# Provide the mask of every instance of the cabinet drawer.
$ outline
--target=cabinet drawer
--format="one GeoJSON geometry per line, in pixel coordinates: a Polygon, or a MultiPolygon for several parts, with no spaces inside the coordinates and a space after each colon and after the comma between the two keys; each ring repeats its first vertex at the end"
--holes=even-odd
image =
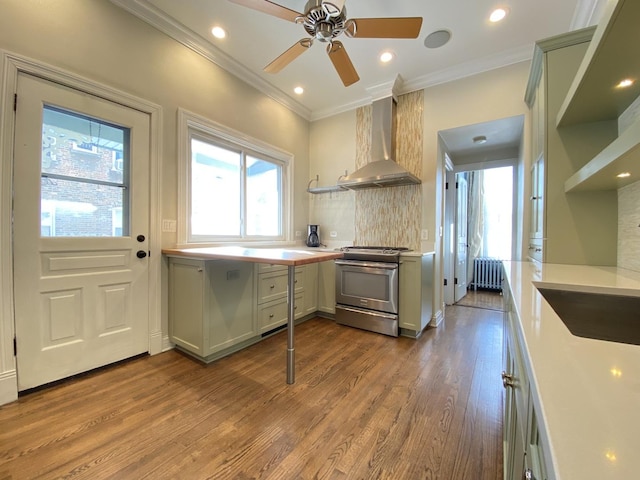
{"type": "MultiPolygon", "coordinates": [[[[288,271],[283,272],[277,271],[276,272],[270,273],[260,274],[258,278],[258,304],[260,304],[282,298],[286,298],[288,283],[288,271]]],[[[302,269],[296,269],[295,274],[295,292],[298,293],[303,290],[304,282],[304,277],[302,269]]]]}
{"type": "MultiPolygon", "coordinates": [[[[288,310],[286,300],[282,301],[270,302],[259,307],[258,314],[258,320],[261,334],[283,325],[287,324],[288,310]]],[[[294,301],[295,319],[302,317],[304,312],[301,306],[304,304],[303,294],[299,294],[294,297],[294,301]]]]}
{"type": "Polygon", "coordinates": [[[282,265],[270,264],[266,263],[259,263],[258,266],[258,272],[261,273],[267,273],[281,271],[279,272],[286,271],[288,266],[282,265]]]}

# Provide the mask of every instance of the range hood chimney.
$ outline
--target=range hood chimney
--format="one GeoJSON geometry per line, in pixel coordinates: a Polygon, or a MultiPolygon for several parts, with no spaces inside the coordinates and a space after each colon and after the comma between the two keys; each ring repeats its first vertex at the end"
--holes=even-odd
{"type": "Polygon", "coordinates": [[[396,102],[392,95],[388,97],[374,101],[372,105],[372,146],[371,151],[372,161],[363,167],[338,180],[338,186],[348,189],[362,189],[421,184],[420,179],[395,162],[396,146],[396,102]]]}

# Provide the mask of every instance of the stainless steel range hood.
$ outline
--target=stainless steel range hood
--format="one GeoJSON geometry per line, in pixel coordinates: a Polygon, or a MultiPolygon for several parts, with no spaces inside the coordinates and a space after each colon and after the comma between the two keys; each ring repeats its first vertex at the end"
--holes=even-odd
{"type": "Polygon", "coordinates": [[[359,189],[388,187],[420,184],[421,180],[394,161],[395,152],[396,114],[396,103],[392,96],[372,102],[372,142],[371,155],[373,161],[350,174],[339,179],[337,183],[339,187],[350,189],[359,189]]]}

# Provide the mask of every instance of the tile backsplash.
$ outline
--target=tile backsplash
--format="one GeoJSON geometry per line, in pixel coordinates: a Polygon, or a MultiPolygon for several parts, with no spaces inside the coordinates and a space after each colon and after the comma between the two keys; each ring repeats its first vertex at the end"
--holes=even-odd
{"type": "MultiPolygon", "coordinates": [[[[420,185],[361,190],[355,192],[355,243],[362,245],[378,245],[408,247],[415,250],[420,250],[420,231],[422,190],[420,185]]],[[[398,97],[397,109],[396,162],[420,178],[422,172],[423,98],[423,90],[398,97]]],[[[371,161],[379,160],[370,158],[371,144],[371,106],[358,108],[357,116],[357,146],[356,167],[359,168],[371,161]]]]}
{"type": "Polygon", "coordinates": [[[640,271],[640,181],[639,181],[618,190],[618,232],[617,255],[617,266],[637,271],[640,271]]]}

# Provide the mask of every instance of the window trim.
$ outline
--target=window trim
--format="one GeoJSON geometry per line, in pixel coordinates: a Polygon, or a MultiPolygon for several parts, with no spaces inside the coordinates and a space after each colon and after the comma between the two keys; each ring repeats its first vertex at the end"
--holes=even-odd
{"type": "Polygon", "coordinates": [[[290,243],[293,237],[292,226],[293,170],[293,155],[274,146],[216,122],[181,108],[178,108],[178,180],[177,247],[181,248],[193,246],[209,246],[229,244],[274,245],[290,243]],[[247,153],[255,155],[265,155],[266,160],[278,162],[282,168],[282,235],[278,237],[238,237],[220,238],[213,241],[195,241],[190,238],[190,230],[189,213],[191,209],[191,139],[194,135],[198,137],[211,137],[221,144],[225,144],[230,147],[241,149],[247,153]]]}

